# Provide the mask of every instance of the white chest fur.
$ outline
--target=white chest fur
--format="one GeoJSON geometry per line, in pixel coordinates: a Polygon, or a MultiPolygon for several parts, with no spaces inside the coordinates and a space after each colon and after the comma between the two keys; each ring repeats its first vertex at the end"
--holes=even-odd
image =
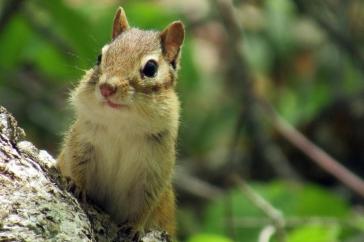
{"type": "Polygon", "coordinates": [[[179,106],[177,97],[174,92],[165,92],[162,100],[157,98],[146,101],[141,97],[129,109],[117,111],[97,102],[92,95],[90,97],[76,93],[73,100],[78,118],[76,122],[77,138],[79,143],[91,144],[93,153],[85,168],[86,180],[86,192],[96,203],[114,217],[118,222],[123,222],[142,210],[146,203],[147,197],[157,198],[164,189],[166,184],[170,184],[175,160],[175,142],[178,126],[178,114],[179,106]],[[152,137],[164,132],[163,139],[152,137]]]}
{"type": "Polygon", "coordinates": [[[158,168],[161,164],[162,155],[150,140],[146,136],[133,134],[125,130],[116,131],[109,128],[97,128],[93,133],[92,137],[87,137],[94,148],[95,153],[94,158],[88,165],[87,169],[86,188],[89,195],[108,212],[116,217],[121,222],[140,208],[144,193],[144,186],[147,181],[147,172],[158,172],[158,168]]]}

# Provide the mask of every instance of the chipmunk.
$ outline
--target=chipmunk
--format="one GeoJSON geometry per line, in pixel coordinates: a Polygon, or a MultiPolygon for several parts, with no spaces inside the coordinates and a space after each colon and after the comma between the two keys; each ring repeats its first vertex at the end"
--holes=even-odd
{"type": "Polygon", "coordinates": [[[179,67],[180,52],[184,37],[184,24],[179,21],[173,22],[161,32],[130,28],[123,8],[119,7],[114,18],[112,33],[112,41],[103,47],[96,65],[85,74],[76,88],[72,91],[70,100],[76,114],[76,119],[65,136],[63,145],[57,160],[57,166],[64,176],[69,177],[79,190],[86,193],[88,198],[107,212],[115,222],[126,224],[136,231],[142,232],[151,229],[159,229],[167,231],[171,236],[175,236],[175,200],[172,179],[176,155],[175,148],[179,122],[179,101],[174,89],[179,67]]]}

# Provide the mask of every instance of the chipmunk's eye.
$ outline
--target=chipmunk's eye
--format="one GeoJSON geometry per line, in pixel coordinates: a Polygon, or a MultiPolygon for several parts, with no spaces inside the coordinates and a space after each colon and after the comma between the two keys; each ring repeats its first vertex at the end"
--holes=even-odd
{"type": "Polygon", "coordinates": [[[158,69],[158,65],[156,61],[151,59],[152,60],[148,60],[144,66],[142,70],[142,75],[145,76],[150,77],[154,77],[156,74],[158,69]]]}
{"type": "Polygon", "coordinates": [[[97,58],[97,60],[96,64],[99,65],[100,65],[102,58],[102,54],[99,54],[97,58]]]}

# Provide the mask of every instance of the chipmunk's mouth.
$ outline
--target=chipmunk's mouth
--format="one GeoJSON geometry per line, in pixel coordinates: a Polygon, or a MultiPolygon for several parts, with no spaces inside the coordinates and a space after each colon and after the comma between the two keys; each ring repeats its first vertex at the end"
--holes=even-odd
{"type": "Polygon", "coordinates": [[[110,100],[106,98],[104,101],[105,104],[110,107],[114,109],[117,109],[128,108],[128,105],[122,104],[117,103],[113,102],[110,100]]]}

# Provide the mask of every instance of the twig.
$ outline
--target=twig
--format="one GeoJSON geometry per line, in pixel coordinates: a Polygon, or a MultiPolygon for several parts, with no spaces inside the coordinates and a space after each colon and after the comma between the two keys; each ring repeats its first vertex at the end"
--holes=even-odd
{"type": "Polygon", "coordinates": [[[359,177],[342,165],[336,160],[326,152],[312,142],[285,120],[276,113],[270,105],[266,102],[263,103],[269,112],[273,121],[273,125],[281,135],[285,137],[288,141],[305,154],[314,162],[326,171],[333,175],[335,177],[353,191],[359,195],[364,198],[364,181],[359,177]]]}
{"type": "Polygon", "coordinates": [[[211,200],[223,194],[223,191],[219,188],[212,185],[198,178],[193,176],[186,171],[180,168],[179,168],[175,174],[175,182],[176,186],[185,191],[196,196],[204,199],[211,200]]]}
{"type": "Polygon", "coordinates": [[[282,214],[282,212],[275,208],[266,200],[260,195],[257,193],[239,177],[237,175],[233,175],[233,177],[232,177],[234,181],[238,186],[241,191],[250,202],[259,209],[269,218],[270,218],[275,228],[276,228],[277,236],[278,241],[285,241],[285,220],[282,214]]]}
{"type": "Polygon", "coordinates": [[[258,242],[269,242],[271,238],[274,234],[276,231],[275,227],[271,225],[267,225],[267,226],[263,228],[263,229],[259,235],[258,242]]]}

